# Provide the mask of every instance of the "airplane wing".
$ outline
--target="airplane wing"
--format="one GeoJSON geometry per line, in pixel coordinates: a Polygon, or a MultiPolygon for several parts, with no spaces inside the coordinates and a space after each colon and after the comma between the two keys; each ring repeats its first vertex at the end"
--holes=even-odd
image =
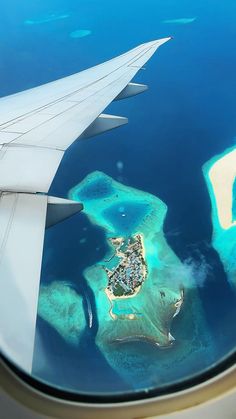
{"type": "Polygon", "coordinates": [[[0,285],[1,301],[0,310],[1,350],[10,360],[29,373],[32,368],[39,285],[45,227],[49,227],[82,209],[82,204],[63,199],[46,196],[65,151],[77,139],[93,136],[122,125],[127,122],[126,118],[103,114],[104,109],[114,100],[118,100],[135,95],[146,90],[146,86],[130,82],[135,75],[151,57],[159,46],[166,42],[171,38],[165,38],[144,44],[112,60],[82,72],[44,85],[0,99],[0,285]]]}
{"type": "Polygon", "coordinates": [[[27,192],[48,192],[52,181],[65,151],[74,141],[82,136],[88,137],[126,123],[127,119],[123,118],[101,115],[105,108],[117,97],[122,98],[122,92],[124,97],[142,91],[142,86],[129,83],[138,71],[150,58],[159,46],[166,42],[171,38],[166,38],[147,43],[105,63],[68,77],[13,95],[0,99],[0,190],[27,192]]]}

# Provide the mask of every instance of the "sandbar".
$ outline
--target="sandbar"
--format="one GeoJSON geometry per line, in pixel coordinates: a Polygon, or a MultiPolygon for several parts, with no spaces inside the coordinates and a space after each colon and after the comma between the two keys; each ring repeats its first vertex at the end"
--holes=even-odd
{"type": "Polygon", "coordinates": [[[236,180],[236,145],[226,150],[221,154],[214,157],[203,166],[203,171],[210,197],[212,209],[211,213],[212,225],[213,229],[212,236],[212,245],[219,254],[229,281],[232,284],[236,286],[236,216],[235,212],[236,194],[235,182],[236,180]]]}

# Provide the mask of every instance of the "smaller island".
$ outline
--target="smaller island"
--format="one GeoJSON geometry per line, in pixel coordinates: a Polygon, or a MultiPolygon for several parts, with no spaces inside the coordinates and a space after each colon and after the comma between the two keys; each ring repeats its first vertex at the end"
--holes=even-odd
{"type": "Polygon", "coordinates": [[[26,19],[24,22],[25,25],[38,25],[55,21],[65,19],[70,17],[70,14],[68,13],[59,13],[55,12],[55,13],[48,14],[36,19],[26,19]]]}
{"type": "Polygon", "coordinates": [[[70,37],[75,39],[82,38],[83,38],[90,35],[91,34],[91,30],[85,29],[78,29],[74,31],[73,30],[70,34],[70,37]]]}
{"type": "Polygon", "coordinates": [[[183,25],[192,23],[198,18],[196,17],[187,17],[189,18],[182,17],[184,18],[169,19],[163,20],[162,23],[167,24],[174,24],[183,25]]]}

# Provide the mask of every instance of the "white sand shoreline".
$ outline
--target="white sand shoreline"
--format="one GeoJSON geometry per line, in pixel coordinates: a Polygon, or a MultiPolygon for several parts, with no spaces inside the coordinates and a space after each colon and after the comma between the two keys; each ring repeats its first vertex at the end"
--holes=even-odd
{"type": "Polygon", "coordinates": [[[236,220],[233,220],[232,205],[233,207],[233,185],[236,178],[236,148],[235,148],[220,158],[213,164],[208,173],[214,194],[219,221],[222,228],[226,230],[236,225],[236,220]]]}

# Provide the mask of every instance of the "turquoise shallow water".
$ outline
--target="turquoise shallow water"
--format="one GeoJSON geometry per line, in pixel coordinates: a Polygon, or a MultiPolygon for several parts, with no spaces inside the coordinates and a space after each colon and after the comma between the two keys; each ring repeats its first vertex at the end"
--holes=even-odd
{"type": "Polygon", "coordinates": [[[113,192],[113,189],[109,180],[105,181],[103,179],[99,178],[94,180],[90,183],[85,186],[87,187],[82,188],[81,193],[80,191],[81,200],[93,200],[100,199],[105,197],[109,197],[113,192]]]}
{"type": "MultiPolygon", "coordinates": [[[[180,311],[172,323],[171,334],[177,339],[170,351],[161,350],[145,342],[132,342],[125,344],[122,350],[110,351],[109,358],[95,342],[99,332],[99,315],[96,304],[97,296],[84,273],[94,265],[99,265],[107,255],[112,255],[104,229],[81,213],[46,232],[41,281],[42,289],[57,282],[57,292],[51,314],[60,313],[57,318],[57,329],[48,314],[49,307],[38,315],[34,358],[33,375],[46,382],[76,392],[111,394],[161,387],[165,384],[173,384],[214,365],[235,348],[236,338],[232,325],[236,312],[235,292],[230,283],[226,264],[212,241],[212,211],[211,200],[202,170],[206,163],[235,144],[236,123],[235,119],[236,93],[235,88],[236,58],[234,53],[236,32],[236,1],[204,0],[167,0],[130,0],[121,8],[121,0],[68,0],[51,0],[38,2],[13,0],[1,6],[0,29],[1,41],[0,92],[2,96],[39,85],[84,69],[111,58],[143,42],[171,35],[175,38],[160,49],[144,71],[140,72],[135,81],[149,84],[148,92],[135,98],[111,104],[106,112],[129,117],[129,125],[93,139],[79,142],[71,147],[63,160],[50,191],[51,195],[66,197],[71,189],[82,182],[86,176],[96,171],[101,171],[120,183],[155,196],[165,204],[166,211],[163,230],[168,246],[180,261],[178,268],[169,269],[164,286],[168,289],[176,273],[180,278],[188,272],[192,279],[186,286],[186,297],[180,311]],[[79,317],[76,329],[69,321],[79,317]],[[65,338],[69,330],[72,334],[69,343],[65,338]]],[[[115,202],[105,215],[117,230],[125,234],[130,234],[147,209],[140,204],[125,201],[117,207],[115,202]]],[[[99,179],[80,191],[80,200],[94,205],[94,213],[99,207],[99,200],[109,199],[113,192],[111,182],[99,179]]],[[[235,247],[235,231],[227,231],[224,238],[225,242],[234,246],[223,246],[228,261],[235,247]]],[[[234,198],[232,212],[236,218],[236,203],[234,198]]],[[[158,269],[156,277],[157,284],[160,277],[158,269]]],[[[121,305],[116,310],[125,310],[121,305]]],[[[164,263],[159,269],[166,269],[164,263]]],[[[156,225],[162,224],[163,218],[156,225]]]]}
{"type": "MultiPolygon", "coordinates": [[[[163,226],[167,209],[164,203],[154,196],[113,180],[101,172],[95,172],[90,174],[70,191],[69,197],[80,202],[82,193],[98,179],[105,185],[110,183],[113,191],[108,197],[102,193],[100,198],[84,200],[84,212],[94,225],[102,227],[110,247],[107,253],[98,262],[84,270],[83,274],[96,297],[95,307],[98,323],[98,329],[95,337],[95,341],[108,363],[132,389],[141,390],[146,387],[153,388],[164,385],[200,371],[213,361],[215,354],[212,338],[205,319],[201,299],[197,289],[196,269],[179,260],[168,245],[163,234],[163,226]],[[145,262],[145,273],[141,274],[139,253],[133,254],[130,245],[136,243],[139,234],[143,250],[141,261],[145,262]],[[141,283],[139,291],[130,295],[130,286],[137,281],[137,276],[133,273],[137,268],[139,272],[138,277],[141,283]],[[108,281],[107,272],[114,274],[122,262],[123,267],[116,276],[116,280],[110,280],[109,283],[115,285],[108,290],[108,281]],[[123,213],[131,217],[127,225],[120,221],[123,213]],[[176,316],[181,312],[180,329],[176,329],[176,316]],[[112,288],[120,289],[118,294],[111,291],[112,288]]],[[[71,337],[68,332],[68,342],[71,337]]]]}
{"type": "Polygon", "coordinates": [[[123,201],[122,200],[119,204],[115,204],[103,211],[103,216],[113,225],[115,230],[122,236],[130,236],[135,232],[139,225],[141,220],[150,212],[150,208],[148,204],[123,201]]]}

